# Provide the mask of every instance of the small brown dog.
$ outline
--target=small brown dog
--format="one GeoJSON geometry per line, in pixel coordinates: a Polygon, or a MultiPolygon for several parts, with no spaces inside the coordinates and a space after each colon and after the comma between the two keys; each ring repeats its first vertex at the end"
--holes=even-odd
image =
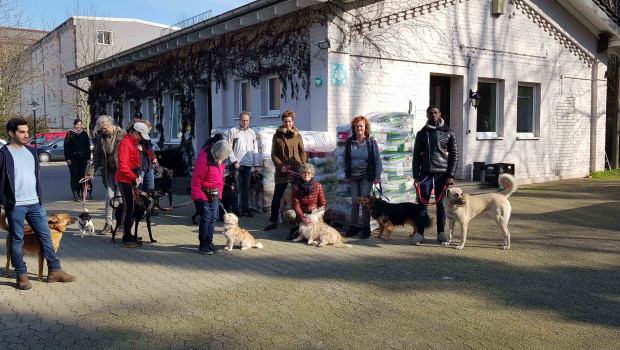
{"type": "Polygon", "coordinates": [[[239,246],[241,250],[246,250],[252,248],[263,248],[262,243],[256,242],[254,238],[247,230],[243,229],[238,226],[238,218],[235,214],[231,213],[224,214],[224,229],[223,233],[227,239],[227,244],[224,249],[227,251],[231,251],[234,246],[239,246]]]}
{"type": "MultiPolygon", "coordinates": [[[[51,237],[54,249],[54,252],[58,250],[63,233],[65,231],[67,226],[76,222],[78,218],[72,217],[66,213],[57,214],[53,213],[47,216],[48,222],[51,232],[51,237]]],[[[44,258],[41,252],[41,246],[33,230],[29,226],[25,226],[23,240],[23,251],[38,255],[38,280],[43,281],[43,266],[44,258]]],[[[7,234],[6,242],[7,256],[7,260],[5,272],[5,277],[9,278],[9,271],[11,259],[10,248],[11,239],[10,234],[7,234]]],[[[6,217],[6,215],[3,211],[0,217],[0,226],[8,232],[9,232],[9,228],[6,217]]]]}
{"type": "Polygon", "coordinates": [[[386,232],[386,240],[390,240],[392,231],[395,226],[400,226],[409,225],[413,228],[413,232],[408,235],[412,238],[418,231],[418,227],[432,227],[433,222],[428,215],[420,215],[420,211],[421,207],[417,204],[409,202],[391,204],[385,201],[372,195],[358,197],[358,203],[366,210],[371,213],[371,217],[377,221],[379,225],[379,233],[375,238],[381,238],[384,231],[386,232]]]}

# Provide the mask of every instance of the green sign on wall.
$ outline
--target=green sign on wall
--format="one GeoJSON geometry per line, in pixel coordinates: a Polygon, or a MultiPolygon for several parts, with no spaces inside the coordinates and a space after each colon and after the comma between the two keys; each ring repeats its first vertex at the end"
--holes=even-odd
{"type": "Polygon", "coordinates": [[[315,87],[318,87],[323,86],[323,78],[319,77],[318,77],[316,78],[315,79],[315,87]]]}
{"type": "Polygon", "coordinates": [[[330,64],[330,81],[331,85],[347,85],[347,78],[348,74],[347,70],[347,66],[343,64],[338,64],[332,63],[334,64],[330,64]]]}

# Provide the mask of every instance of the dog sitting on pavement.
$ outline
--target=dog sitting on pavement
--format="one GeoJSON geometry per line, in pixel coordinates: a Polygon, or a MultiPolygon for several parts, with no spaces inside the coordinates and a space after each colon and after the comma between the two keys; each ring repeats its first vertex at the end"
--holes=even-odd
{"type": "Polygon", "coordinates": [[[506,250],[510,249],[510,241],[511,235],[508,229],[508,224],[511,213],[511,206],[508,198],[517,188],[516,180],[511,174],[503,174],[499,176],[498,183],[505,189],[499,193],[490,193],[474,195],[463,194],[462,189],[456,187],[446,189],[443,204],[445,209],[449,233],[448,242],[442,243],[446,246],[450,244],[456,222],[460,223],[462,234],[462,239],[461,244],[455,249],[463,249],[465,244],[468,232],[468,223],[480,214],[484,212],[488,213],[495,221],[504,235],[503,249],[506,250]]]}
{"type": "MultiPolygon", "coordinates": [[[[151,243],[158,243],[153,237],[151,227],[151,215],[155,207],[156,201],[164,196],[159,190],[151,190],[147,192],[140,191],[138,197],[134,202],[133,218],[135,227],[134,232],[134,238],[136,242],[141,242],[141,237],[138,236],[138,227],[141,220],[145,219],[151,243]]],[[[111,242],[115,243],[115,236],[118,229],[122,224],[123,207],[125,203],[120,203],[115,208],[114,204],[114,200],[120,197],[114,197],[110,200],[110,204],[115,211],[116,225],[112,231],[112,237],[111,242]]],[[[126,233],[129,235],[132,233],[126,233]]]]}
{"type": "MultiPolygon", "coordinates": [[[[47,215],[48,223],[51,233],[51,238],[55,253],[58,250],[63,233],[66,230],[67,226],[72,224],[78,219],[66,213],[53,213],[47,215]]],[[[39,241],[31,227],[25,225],[24,229],[23,244],[22,251],[38,255],[38,280],[43,281],[43,263],[45,259],[41,252],[41,246],[39,241]]],[[[9,271],[11,260],[11,253],[10,249],[11,243],[11,238],[10,234],[7,234],[6,242],[7,260],[5,272],[5,277],[9,278],[9,271]]],[[[9,233],[9,228],[4,210],[0,216],[0,226],[9,233]]]]}
{"type": "Polygon", "coordinates": [[[418,227],[431,227],[434,221],[427,214],[422,216],[419,213],[421,208],[418,204],[409,202],[397,203],[390,203],[380,198],[370,195],[358,197],[358,204],[361,204],[364,209],[370,212],[372,218],[378,222],[379,226],[379,232],[376,238],[381,238],[384,232],[386,232],[386,240],[390,240],[392,231],[395,226],[401,226],[408,225],[414,229],[408,236],[413,237],[418,231],[418,227]]]}
{"type": "Polygon", "coordinates": [[[243,229],[238,226],[238,218],[235,214],[231,213],[224,214],[224,228],[223,233],[227,239],[227,243],[224,249],[227,251],[231,251],[234,246],[239,246],[241,250],[246,250],[252,248],[263,248],[262,243],[256,242],[254,238],[247,230],[243,229]]]}
{"type": "Polygon", "coordinates": [[[325,208],[318,208],[311,211],[313,212],[304,214],[304,217],[310,219],[313,223],[310,225],[306,225],[302,220],[299,225],[299,235],[292,242],[298,242],[305,239],[308,243],[308,245],[312,245],[320,247],[327,245],[332,245],[339,248],[351,248],[352,246],[344,243],[343,238],[337,230],[328,225],[323,222],[323,216],[325,213],[325,208]]]}
{"type": "Polygon", "coordinates": [[[81,235],[80,238],[84,237],[85,232],[87,232],[92,236],[94,235],[94,231],[95,231],[93,223],[90,215],[88,209],[84,208],[84,211],[79,215],[78,216],[78,226],[80,230],[81,235]]]}

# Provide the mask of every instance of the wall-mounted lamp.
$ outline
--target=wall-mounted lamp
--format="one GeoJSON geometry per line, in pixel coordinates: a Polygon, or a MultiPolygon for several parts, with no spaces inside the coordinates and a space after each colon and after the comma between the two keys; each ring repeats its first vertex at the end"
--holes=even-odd
{"type": "Polygon", "coordinates": [[[318,47],[321,49],[329,49],[331,45],[329,39],[325,39],[317,43],[318,47]]]}
{"type": "Polygon", "coordinates": [[[476,92],[474,92],[470,89],[469,97],[471,102],[472,107],[477,108],[480,104],[481,99],[482,99],[478,93],[476,92]]]}

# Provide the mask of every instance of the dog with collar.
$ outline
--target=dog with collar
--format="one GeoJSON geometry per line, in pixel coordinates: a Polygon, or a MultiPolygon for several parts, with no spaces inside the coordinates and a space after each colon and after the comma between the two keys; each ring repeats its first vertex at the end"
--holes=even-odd
{"type": "Polygon", "coordinates": [[[94,226],[90,215],[88,209],[84,208],[84,210],[78,217],[78,225],[80,232],[81,233],[80,238],[84,237],[85,232],[88,232],[92,237],[94,234],[94,226]]]}
{"type": "Polygon", "coordinates": [[[379,232],[376,238],[381,238],[384,232],[386,233],[386,240],[390,240],[392,231],[395,226],[403,226],[407,225],[412,227],[412,231],[408,237],[413,237],[418,231],[418,227],[432,227],[434,220],[431,220],[428,214],[424,215],[420,215],[421,206],[415,203],[408,202],[398,203],[390,203],[371,194],[369,195],[358,197],[358,202],[366,211],[370,212],[372,218],[376,220],[379,225],[379,232]]]}

